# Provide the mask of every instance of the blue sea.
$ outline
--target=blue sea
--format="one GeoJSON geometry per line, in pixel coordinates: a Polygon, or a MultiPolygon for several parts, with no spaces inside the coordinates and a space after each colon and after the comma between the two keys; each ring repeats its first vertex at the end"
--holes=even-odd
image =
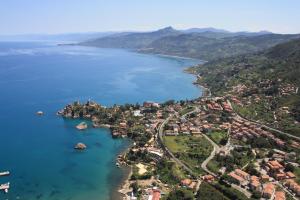
{"type": "Polygon", "coordinates": [[[68,103],[78,100],[84,102],[90,99],[106,106],[117,104],[142,102],[148,100],[162,102],[171,99],[179,100],[184,99],[191,99],[201,95],[201,90],[192,84],[195,78],[191,75],[182,72],[184,68],[200,62],[196,60],[184,59],[141,54],[119,49],[105,49],[75,46],[59,46],[53,43],[31,42],[0,42],[0,171],[10,170],[11,175],[7,177],[0,177],[0,183],[10,182],[11,189],[8,194],[0,193],[0,199],[41,200],[103,200],[110,199],[111,194],[119,185],[124,175],[120,169],[115,166],[115,160],[117,155],[129,146],[130,142],[126,139],[112,139],[109,130],[91,128],[80,132],[74,128],[81,120],[67,120],[55,115],[57,111],[62,108],[68,103]],[[73,146],[80,141],[87,145],[87,150],[83,152],[74,151],[73,146]],[[40,117],[35,114],[40,110],[46,114],[40,117]]]}

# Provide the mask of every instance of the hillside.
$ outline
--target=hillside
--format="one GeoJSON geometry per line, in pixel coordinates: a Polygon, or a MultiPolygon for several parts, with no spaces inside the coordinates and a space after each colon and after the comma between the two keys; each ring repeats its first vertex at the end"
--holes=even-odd
{"type": "Polygon", "coordinates": [[[80,45],[93,46],[105,48],[117,48],[136,49],[143,48],[150,44],[154,41],[160,38],[168,36],[179,35],[180,33],[181,32],[176,30],[171,27],[166,27],[168,28],[161,29],[157,31],[152,32],[138,33],[131,33],[120,35],[114,35],[106,37],[96,39],[80,43],[80,45]]]}
{"type": "Polygon", "coordinates": [[[223,58],[260,51],[284,42],[300,37],[299,35],[288,35],[274,34],[266,31],[256,32],[231,32],[219,29],[209,28],[196,28],[185,30],[176,30],[171,27],[166,28],[151,32],[141,32],[117,34],[90,40],[85,42],[79,43],[79,45],[92,46],[104,48],[122,48],[129,49],[143,53],[147,53],[162,54],[178,56],[194,58],[210,61],[216,59],[223,58]]]}
{"type": "Polygon", "coordinates": [[[232,34],[228,35],[228,33],[212,33],[204,32],[202,33],[184,34],[180,35],[164,37],[157,40],[148,45],[146,49],[139,50],[141,51],[139,52],[148,53],[167,54],[172,55],[196,58],[209,61],[216,59],[223,58],[260,51],[269,48],[278,44],[284,42],[288,41],[292,39],[299,38],[299,35],[291,35],[269,34],[253,36],[232,36],[232,34]]]}
{"type": "Polygon", "coordinates": [[[298,89],[300,86],[300,39],[296,39],[276,46],[258,53],[239,56],[221,59],[198,66],[190,69],[199,75],[198,83],[209,87],[214,94],[219,95],[226,95],[235,96],[241,103],[235,104],[236,108],[243,116],[266,123],[272,126],[296,135],[300,136],[300,96],[298,89]]]}

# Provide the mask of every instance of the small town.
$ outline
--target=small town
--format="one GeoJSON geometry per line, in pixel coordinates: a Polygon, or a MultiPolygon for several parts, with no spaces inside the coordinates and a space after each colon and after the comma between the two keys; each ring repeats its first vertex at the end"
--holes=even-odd
{"type": "Polygon", "coordinates": [[[240,116],[234,109],[236,105],[242,105],[243,101],[238,99],[239,97],[232,95],[228,95],[221,97],[213,97],[207,96],[193,100],[176,102],[171,100],[161,104],[154,102],[145,102],[141,105],[137,104],[133,105],[129,104],[107,108],[89,100],[85,105],[78,102],[68,105],[62,110],[57,113],[67,118],[80,118],[84,120],[91,120],[92,125],[88,126],[85,122],[80,123],[76,128],[84,133],[84,129],[91,128],[109,128],[113,138],[127,137],[131,139],[133,143],[127,151],[119,155],[116,161],[116,167],[130,167],[131,171],[128,178],[118,191],[124,194],[124,199],[143,199],[147,200],[172,199],[172,195],[181,195],[186,199],[201,199],[205,196],[213,194],[226,199],[257,199],[286,200],[297,199],[300,195],[300,175],[299,156],[300,138],[295,136],[291,137],[278,130],[240,116]]]}

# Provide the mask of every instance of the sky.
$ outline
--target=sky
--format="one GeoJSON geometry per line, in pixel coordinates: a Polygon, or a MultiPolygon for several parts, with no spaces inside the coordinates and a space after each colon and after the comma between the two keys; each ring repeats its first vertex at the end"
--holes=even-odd
{"type": "Polygon", "coordinates": [[[169,26],[171,26],[177,29],[185,29],[195,27],[212,27],[224,29],[232,31],[255,31],[266,30],[278,33],[300,33],[300,0],[0,0],[0,35],[15,34],[44,33],[52,34],[57,33],[88,32],[119,31],[130,31],[128,30],[143,31],[153,30],[169,26]]]}

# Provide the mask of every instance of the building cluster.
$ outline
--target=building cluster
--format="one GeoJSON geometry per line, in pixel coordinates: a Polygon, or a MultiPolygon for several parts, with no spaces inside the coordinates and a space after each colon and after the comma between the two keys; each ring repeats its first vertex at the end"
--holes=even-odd
{"type": "MultiPolygon", "coordinates": [[[[296,182],[296,178],[297,178],[295,174],[287,170],[286,163],[277,161],[279,160],[273,160],[266,158],[259,164],[259,168],[260,176],[251,175],[244,171],[240,169],[236,169],[228,174],[231,179],[229,180],[238,185],[244,188],[254,192],[259,192],[263,198],[270,199],[281,200],[285,200],[285,193],[281,191],[276,191],[276,188],[281,188],[275,186],[279,185],[289,191],[296,196],[300,196],[300,185],[296,182]]],[[[276,153],[272,155],[279,154],[276,153]]]]}
{"type": "Polygon", "coordinates": [[[286,85],[281,85],[279,88],[279,93],[283,96],[289,95],[292,94],[296,94],[298,92],[298,88],[295,86],[291,84],[284,84],[286,85]]]}
{"type": "Polygon", "coordinates": [[[207,104],[208,109],[210,110],[223,111],[223,110],[228,112],[232,112],[232,108],[230,104],[228,102],[224,101],[223,101],[220,103],[216,101],[212,100],[210,101],[208,101],[207,104]]]}
{"type": "Polygon", "coordinates": [[[243,187],[250,190],[250,191],[254,191],[260,193],[262,197],[267,199],[284,200],[286,199],[285,194],[283,191],[279,190],[276,191],[276,187],[274,183],[270,182],[271,178],[267,175],[261,175],[260,177],[251,175],[244,171],[240,169],[235,169],[235,170],[228,174],[234,181],[234,182],[243,187]]]}
{"type": "Polygon", "coordinates": [[[276,137],[275,135],[268,131],[264,130],[263,130],[261,126],[242,119],[237,117],[234,119],[232,123],[231,130],[231,134],[233,138],[240,140],[246,141],[249,139],[251,139],[261,137],[267,138],[273,140],[279,147],[283,147],[285,145],[285,141],[281,140],[281,139],[276,137]]]}
{"type": "Polygon", "coordinates": [[[160,190],[156,187],[152,187],[154,188],[150,188],[146,189],[146,195],[144,199],[149,200],[160,200],[161,198],[161,190],[160,190]]]}
{"type": "Polygon", "coordinates": [[[186,179],[182,179],[184,180],[181,180],[181,186],[184,187],[194,190],[195,189],[197,184],[197,180],[186,179]]]}
{"type": "Polygon", "coordinates": [[[265,166],[265,168],[269,175],[273,177],[275,180],[283,182],[284,185],[294,193],[298,196],[300,196],[300,185],[295,181],[296,177],[294,173],[288,171],[287,173],[284,165],[280,163],[276,160],[269,160],[265,166]]]}
{"type": "Polygon", "coordinates": [[[220,117],[222,112],[232,113],[232,108],[230,104],[222,98],[215,98],[213,99],[202,99],[196,103],[200,109],[196,112],[195,112],[193,116],[188,116],[188,119],[179,116],[175,117],[169,121],[165,128],[165,136],[189,135],[199,136],[203,133],[207,133],[211,131],[227,130],[231,125],[227,122],[222,122],[220,117]]]}

